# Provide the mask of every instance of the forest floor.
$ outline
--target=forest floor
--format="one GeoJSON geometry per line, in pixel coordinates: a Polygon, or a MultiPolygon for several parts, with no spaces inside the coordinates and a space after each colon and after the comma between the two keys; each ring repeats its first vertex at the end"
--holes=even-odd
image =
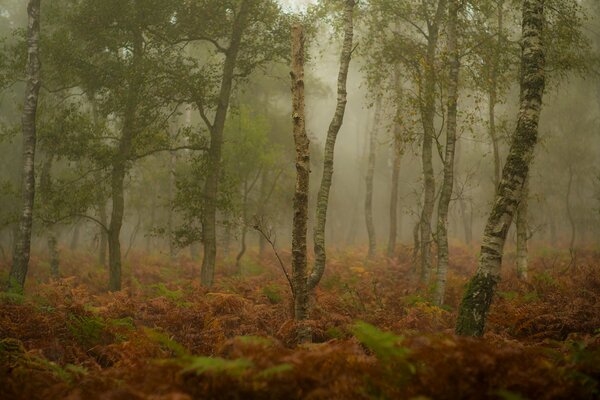
{"type": "MultiPolygon", "coordinates": [[[[462,290],[476,265],[475,250],[456,245],[452,249],[446,304],[442,309],[430,304],[414,282],[409,249],[403,249],[399,260],[380,258],[365,263],[365,253],[361,250],[331,253],[328,268],[314,299],[310,323],[315,344],[295,346],[295,327],[291,319],[291,296],[283,274],[273,258],[259,259],[254,253],[245,258],[241,277],[233,275],[233,267],[221,264],[215,287],[210,291],[198,285],[199,265],[183,257],[172,265],[163,258],[138,255],[130,257],[124,272],[125,290],[119,293],[104,293],[108,273],[87,256],[64,253],[61,268],[63,279],[49,282],[47,260],[33,258],[26,296],[3,294],[0,303],[0,398],[11,399],[335,399],[555,399],[591,399],[600,397],[600,251],[582,251],[573,264],[567,252],[550,249],[532,251],[529,281],[518,281],[510,254],[504,262],[504,275],[489,316],[486,333],[483,339],[459,338],[452,334],[462,290]]],[[[5,262],[0,269],[5,276],[8,266],[5,262]]]]}

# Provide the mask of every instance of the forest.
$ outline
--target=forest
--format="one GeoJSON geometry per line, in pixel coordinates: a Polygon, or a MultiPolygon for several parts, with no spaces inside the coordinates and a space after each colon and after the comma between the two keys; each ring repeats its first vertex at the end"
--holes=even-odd
{"type": "Polygon", "coordinates": [[[171,400],[212,399],[600,399],[600,2],[596,0],[0,0],[0,399],[171,400]]]}

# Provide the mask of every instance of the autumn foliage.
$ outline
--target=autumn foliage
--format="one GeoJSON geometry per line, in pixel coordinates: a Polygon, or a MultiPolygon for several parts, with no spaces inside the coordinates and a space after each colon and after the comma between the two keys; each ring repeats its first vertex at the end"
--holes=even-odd
{"type": "Polygon", "coordinates": [[[126,289],[118,293],[105,294],[106,271],[84,256],[64,253],[61,280],[50,281],[45,260],[33,259],[32,274],[25,296],[3,294],[0,309],[0,397],[14,399],[179,399],[202,398],[237,399],[402,399],[406,398],[465,399],[494,398],[506,399],[597,398],[600,392],[600,254],[590,251],[579,255],[575,263],[562,253],[538,250],[531,262],[530,279],[526,282],[517,280],[510,258],[505,265],[505,273],[492,309],[484,339],[457,338],[452,333],[463,288],[475,265],[475,256],[469,248],[453,247],[445,307],[435,307],[428,301],[430,288],[420,288],[415,282],[407,248],[396,261],[382,258],[359,264],[366,256],[360,251],[334,254],[313,300],[310,322],[314,344],[296,346],[290,291],[275,261],[252,256],[245,260],[241,277],[235,275],[228,262],[222,262],[216,285],[210,292],[198,284],[198,265],[183,257],[173,266],[159,257],[132,256],[125,274],[126,289]]]}

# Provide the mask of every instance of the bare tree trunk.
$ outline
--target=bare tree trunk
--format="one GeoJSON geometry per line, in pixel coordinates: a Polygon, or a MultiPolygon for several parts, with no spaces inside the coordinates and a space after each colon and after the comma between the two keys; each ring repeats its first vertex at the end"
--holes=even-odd
{"type": "Polygon", "coordinates": [[[334,159],[334,151],[337,135],[342,125],[347,101],[347,95],[346,86],[348,73],[352,52],[354,30],[353,23],[353,16],[355,0],[346,0],[344,10],[344,36],[340,60],[340,64],[337,83],[337,103],[335,112],[329,127],[324,152],[323,173],[317,199],[316,212],[316,221],[313,235],[315,258],[314,267],[310,275],[308,285],[311,290],[317,286],[324,272],[326,263],[325,232],[329,198],[329,194],[332,182],[334,159]]]}
{"type": "MultiPolygon", "coordinates": [[[[168,188],[167,192],[168,200],[168,208],[167,231],[167,235],[169,247],[169,259],[172,264],[176,261],[176,250],[173,238],[174,216],[173,208],[175,192],[175,181],[176,153],[172,150],[169,155],[169,165],[168,188]]],[[[171,135],[172,137],[176,134],[171,131],[171,135]]]]}
{"type": "Polygon", "coordinates": [[[28,15],[27,44],[27,72],[24,105],[22,115],[22,133],[23,147],[21,197],[21,211],[19,228],[17,233],[12,266],[9,276],[9,286],[10,290],[23,291],[29,264],[31,244],[32,219],[35,191],[35,170],[36,128],[36,117],[39,93],[41,82],[40,71],[41,67],[39,51],[40,29],[40,0],[30,0],[27,7],[28,15]]]}
{"type": "Polygon", "coordinates": [[[565,201],[568,220],[571,228],[570,238],[569,245],[569,250],[572,256],[574,253],[574,249],[576,234],[576,226],[571,207],[571,203],[570,199],[571,197],[572,185],[574,174],[571,166],[568,167],[569,174],[566,194],[565,197],[565,201]]]}
{"type": "Polygon", "coordinates": [[[373,219],[373,185],[376,159],[377,141],[377,131],[379,127],[381,112],[381,104],[382,100],[380,95],[378,95],[375,108],[375,119],[372,128],[369,133],[369,148],[366,179],[365,212],[365,219],[368,236],[368,241],[369,245],[368,250],[368,258],[371,259],[375,256],[376,250],[376,236],[375,227],[373,219]]]}
{"type": "Polygon", "coordinates": [[[493,206],[484,231],[478,268],[476,273],[469,283],[460,307],[456,330],[457,335],[479,336],[483,334],[488,311],[494,296],[496,286],[499,280],[504,246],[509,228],[520,201],[537,141],[539,120],[545,83],[545,57],[543,40],[544,14],[544,0],[523,0],[522,50],[521,61],[521,85],[520,108],[516,130],[493,206]]]}
{"type": "Polygon", "coordinates": [[[522,198],[517,209],[516,221],[517,237],[517,258],[516,262],[517,266],[517,275],[519,279],[527,280],[528,275],[528,241],[529,237],[528,228],[528,209],[529,179],[527,179],[523,187],[522,198]]]}
{"type": "Polygon", "coordinates": [[[433,139],[436,133],[434,123],[436,107],[435,105],[436,79],[435,63],[440,25],[446,8],[446,0],[439,0],[434,21],[428,25],[428,34],[427,53],[424,68],[424,79],[421,104],[421,116],[423,129],[422,159],[424,182],[424,194],[420,225],[421,241],[421,269],[420,280],[424,285],[429,283],[431,271],[431,250],[432,232],[431,223],[434,209],[435,195],[435,181],[433,165],[433,139]]]}
{"type": "MultiPolygon", "coordinates": [[[[265,214],[265,208],[266,204],[265,200],[267,196],[267,187],[268,171],[264,169],[261,174],[260,193],[260,201],[258,205],[258,210],[257,214],[259,218],[264,218],[265,214]]],[[[259,241],[259,256],[261,259],[266,256],[267,244],[266,240],[262,234],[258,233],[259,241]]]]}
{"type": "Polygon", "coordinates": [[[490,84],[488,110],[489,116],[489,134],[492,142],[494,165],[494,184],[495,190],[497,190],[501,177],[501,164],[499,148],[499,140],[497,134],[495,118],[495,108],[497,104],[498,88],[498,70],[499,66],[498,55],[501,51],[501,44],[504,18],[503,7],[504,0],[499,0],[497,4],[497,17],[498,27],[496,47],[495,51],[492,57],[490,69],[490,84]]]}
{"type": "MultiPolygon", "coordinates": [[[[304,92],[304,28],[300,25],[295,25],[292,29],[292,69],[291,73],[292,91],[293,132],[296,152],[296,183],[293,204],[294,211],[292,237],[292,290],[294,297],[294,317],[298,322],[308,319],[308,305],[309,293],[307,275],[307,235],[308,213],[308,199],[310,172],[310,160],[309,139],[305,131],[304,92]]],[[[310,332],[301,325],[298,331],[298,342],[305,342],[310,340],[310,332]]]]}
{"type": "Polygon", "coordinates": [[[201,284],[207,287],[211,287],[214,281],[216,254],[216,219],[218,186],[220,178],[223,138],[223,133],[228,110],[236,63],[244,31],[250,11],[251,1],[243,0],[232,27],[232,34],[230,44],[227,50],[223,67],[220,91],[218,99],[218,104],[213,123],[208,126],[210,133],[210,146],[208,152],[208,165],[204,190],[204,197],[205,201],[202,219],[202,231],[204,252],[201,273],[201,284]]]}
{"type": "Polygon", "coordinates": [[[241,248],[236,257],[236,261],[235,266],[237,275],[241,273],[241,260],[244,255],[246,251],[246,237],[247,233],[248,213],[248,197],[249,193],[248,182],[248,176],[246,176],[244,180],[242,197],[243,195],[242,204],[242,229],[240,241],[241,245],[241,248]]]}
{"type": "Polygon", "coordinates": [[[458,91],[460,64],[457,39],[457,22],[460,9],[459,0],[449,0],[448,35],[448,49],[450,60],[447,107],[447,133],[444,163],[444,177],[438,207],[437,239],[438,249],[438,262],[437,281],[434,299],[434,303],[439,306],[444,302],[449,255],[448,236],[448,214],[454,183],[454,162],[457,125],[458,91]]]}
{"type": "Polygon", "coordinates": [[[389,220],[390,220],[387,253],[388,258],[394,257],[396,248],[398,229],[398,202],[399,180],[401,161],[403,153],[400,121],[398,120],[399,114],[398,110],[397,118],[395,125],[393,153],[392,178],[390,199],[389,220]]]}
{"type": "Polygon", "coordinates": [[[98,261],[99,265],[106,267],[106,261],[108,242],[108,236],[105,228],[108,224],[106,201],[101,195],[98,199],[99,217],[100,221],[103,226],[101,226],[99,231],[100,237],[98,253],[98,261]]]}

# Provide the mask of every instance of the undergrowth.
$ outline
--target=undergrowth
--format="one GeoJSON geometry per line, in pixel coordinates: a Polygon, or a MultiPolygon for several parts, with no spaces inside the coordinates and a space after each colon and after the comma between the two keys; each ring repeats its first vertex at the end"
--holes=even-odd
{"type": "Polygon", "coordinates": [[[222,274],[210,291],[197,284],[198,267],[187,258],[179,261],[176,274],[160,258],[132,255],[125,289],[119,293],[105,293],[106,272],[84,256],[65,252],[61,271],[65,278],[50,281],[42,260],[32,259],[32,278],[25,294],[0,296],[0,383],[3,398],[26,399],[82,398],[173,399],[212,398],[243,399],[458,399],[512,399],[597,398],[600,394],[600,254],[579,254],[577,265],[569,266],[568,254],[553,255],[550,264],[545,253],[531,260],[530,280],[518,281],[511,265],[506,264],[483,339],[456,338],[453,333],[459,302],[465,285],[475,266],[475,256],[467,249],[453,247],[445,306],[439,308],[430,303],[426,289],[416,285],[408,256],[393,260],[381,258],[364,264],[355,262],[366,258],[361,250],[332,254],[322,283],[312,300],[310,326],[314,344],[297,346],[290,292],[275,260],[251,256],[241,276],[222,274]]]}

